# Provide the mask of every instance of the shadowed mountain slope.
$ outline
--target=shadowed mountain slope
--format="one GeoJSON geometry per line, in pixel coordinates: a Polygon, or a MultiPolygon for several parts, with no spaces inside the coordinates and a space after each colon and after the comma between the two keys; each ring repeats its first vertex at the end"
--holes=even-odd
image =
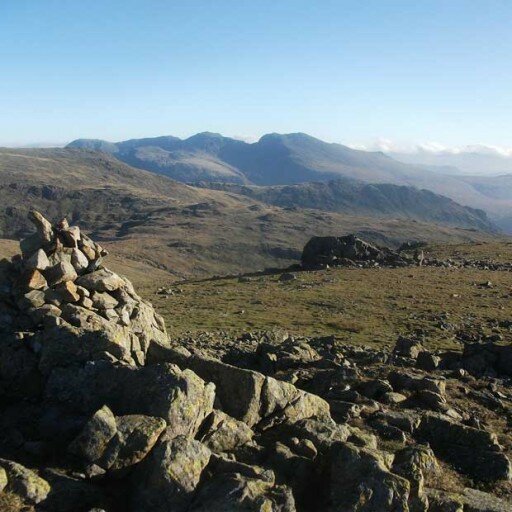
{"type": "Polygon", "coordinates": [[[288,208],[307,208],[344,213],[354,215],[363,215],[411,219],[470,228],[477,227],[483,230],[494,230],[484,211],[462,206],[450,199],[426,190],[419,190],[413,187],[388,184],[370,184],[348,179],[340,179],[327,182],[317,182],[292,185],[260,187],[217,183],[204,184],[205,187],[234,192],[266,203],[288,208]]]}

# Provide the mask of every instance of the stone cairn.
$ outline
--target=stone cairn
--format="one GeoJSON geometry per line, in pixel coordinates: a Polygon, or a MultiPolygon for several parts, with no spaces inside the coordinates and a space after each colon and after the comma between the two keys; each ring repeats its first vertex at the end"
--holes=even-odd
{"type": "Polygon", "coordinates": [[[50,331],[55,327],[73,330],[74,335],[83,335],[97,332],[108,339],[107,350],[120,359],[130,363],[144,364],[145,355],[151,342],[168,343],[163,318],[155,312],[151,305],[138,295],[129,281],[104,267],[102,261],[108,252],[82,232],[78,226],[70,226],[65,218],[54,226],[39,212],[31,211],[29,216],[37,231],[20,242],[22,254],[15,257],[9,270],[10,282],[3,290],[4,307],[0,327],[8,328],[15,324],[27,330],[37,330],[50,331]]]}

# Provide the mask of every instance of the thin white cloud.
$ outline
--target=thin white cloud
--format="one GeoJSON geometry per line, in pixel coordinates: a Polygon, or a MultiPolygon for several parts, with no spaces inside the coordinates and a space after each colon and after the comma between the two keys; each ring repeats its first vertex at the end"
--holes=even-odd
{"type": "Polygon", "coordinates": [[[417,154],[448,155],[455,155],[472,153],[476,153],[484,155],[495,156],[506,158],[512,158],[512,147],[493,145],[477,144],[458,146],[450,146],[434,141],[415,143],[399,141],[395,141],[384,138],[378,138],[373,141],[362,143],[347,143],[346,145],[353,148],[368,151],[381,151],[387,153],[417,154]]]}

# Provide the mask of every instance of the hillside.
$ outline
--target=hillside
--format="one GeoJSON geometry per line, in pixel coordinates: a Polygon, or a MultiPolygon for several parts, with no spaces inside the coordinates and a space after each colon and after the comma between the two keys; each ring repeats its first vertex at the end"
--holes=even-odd
{"type": "Polygon", "coordinates": [[[314,235],[358,233],[374,241],[395,245],[407,240],[469,241],[490,239],[490,235],[479,231],[392,218],[381,219],[362,215],[284,208],[267,204],[233,193],[191,187],[148,172],[132,168],[104,153],[71,149],[20,150],[4,149],[0,151],[0,235],[5,238],[17,238],[28,233],[26,214],[31,206],[43,211],[54,220],[66,216],[73,222],[78,222],[116,256],[164,271],[175,277],[212,275],[259,270],[268,267],[282,267],[295,262],[307,240],[314,235]]]}
{"type": "Polygon", "coordinates": [[[420,190],[413,187],[388,184],[370,184],[348,179],[339,179],[326,182],[316,182],[291,185],[262,187],[230,184],[208,183],[203,186],[220,190],[229,191],[256,199],[265,203],[287,208],[308,208],[348,214],[410,219],[469,228],[477,227],[483,230],[494,230],[484,211],[462,206],[450,199],[426,190],[420,190]]]}
{"type": "MultiPolygon", "coordinates": [[[[385,183],[412,186],[446,196],[463,205],[485,210],[502,226],[510,231],[510,212],[512,208],[512,192],[506,192],[498,199],[482,185],[448,167],[440,167],[435,169],[431,166],[400,162],[380,152],[370,152],[355,150],[339,144],[328,143],[302,133],[265,135],[253,144],[207,132],[198,134],[184,140],[174,137],[162,137],[132,140],[116,143],[96,140],[80,139],[72,142],[68,147],[91,149],[107,152],[130,165],[165,175],[184,182],[208,181],[260,185],[285,185],[316,181],[329,181],[336,178],[345,177],[371,183],[385,183]]],[[[493,178],[484,177],[482,181],[492,184],[493,178]]]]}
{"type": "Polygon", "coordinates": [[[494,512],[511,510],[512,486],[511,391],[511,328],[507,307],[511,282],[509,245],[466,246],[465,250],[444,246],[453,259],[438,260],[429,246],[423,265],[404,258],[405,267],[376,267],[371,253],[352,253],[371,265],[277,274],[208,280],[161,287],[166,282],[149,275],[141,296],[128,278],[110,270],[105,249],[75,225],[49,222],[40,212],[29,213],[35,230],[15,260],[0,262],[0,511],[5,512],[150,512],[197,512],[438,511],[494,512]],[[474,255],[488,252],[494,256],[486,261],[474,261],[474,255]],[[500,266],[495,259],[497,249],[508,262],[500,266]],[[156,309],[143,297],[156,298],[156,309]]]}

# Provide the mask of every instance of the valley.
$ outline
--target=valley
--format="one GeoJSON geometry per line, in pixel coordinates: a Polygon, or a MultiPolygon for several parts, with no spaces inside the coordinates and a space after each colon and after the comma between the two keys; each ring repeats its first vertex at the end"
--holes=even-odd
{"type": "Polygon", "coordinates": [[[484,215],[432,194],[398,187],[378,194],[381,200],[372,202],[372,195],[357,199],[351,191],[352,184],[313,194],[299,188],[297,202],[277,201],[258,196],[248,197],[234,190],[215,190],[187,185],[156,174],[127,166],[108,154],[74,149],[52,149],[22,150],[0,149],[0,196],[3,206],[0,212],[0,237],[9,238],[24,236],[30,228],[25,216],[30,208],[38,208],[54,219],[65,217],[79,224],[114,253],[132,261],[159,269],[178,279],[194,276],[203,277],[261,270],[272,267],[284,267],[297,261],[303,246],[312,235],[358,233],[368,240],[394,246],[410,240],[457,242],[494,240],[497,235],[492,225],[484,215]],[[320,210],[327,197],[338,198],[330,211],[320,210]],[[305,207],[300,207],[304,196],[310,198],[305,207]],[[346,189],[345,202],[338,200],[346,189]]]}

